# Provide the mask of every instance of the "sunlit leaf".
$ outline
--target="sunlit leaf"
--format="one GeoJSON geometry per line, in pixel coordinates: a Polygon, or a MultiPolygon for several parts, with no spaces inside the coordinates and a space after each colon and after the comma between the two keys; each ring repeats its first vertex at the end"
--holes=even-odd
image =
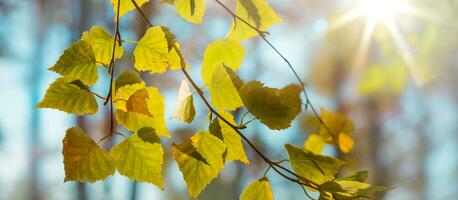
{"type": "Polygon", "coordinates": [[[290,163],[295,172],[303,177],[308,179],[314,183],[321,184],[334,179],[336,174],[344,163],[337,159],[327,156],[314,154],[310,151],[287,144],[285,146],[289,156],[290,163]]]}
{"type": "Polygon", "coordinates": [[[344,133],[345,133],[349,135],[353,134],[353,133],[355,129],[354,125],[352,121],[341,114],[328,111],[325,109],[321,109],[321,117],[323,121],[323,122],[329,129],[329,130],[321,124],[320,130],[320,134],[326,141],[327,142],[337,144],[339,143],[338,138],[339,140],[339,134],[344,133]]]}
{"type": "Polygon", "coordinates": [[[238,92],[236,87],[234,85],[230,76],[222,64],[217,64],[214,70],[211,84],[209,85],[209,89],[211,97],[212,102],[217,109],[222,110],[235,110],[236,108],[241,107],[243,103],[238,92]]]}
{"type": "MultiPolygon", "coordinates": [[[[210,123],[210,132],[217,137],[223,141],[227,148],[227,151],[225,155],[225,161],[229,161],[238,160],[246,164],[249,164],[249,161],[246,155],[244,148],[242,144],[242,139],[234,129],[221,120],[216,118],[210,123]]],[[[221,116],[232,124],[235,124],[233,117],[230,113],[224,112],[220,112],[221,116]]]]}
{"type": "Polygon", "coordinates": [[[148,71],[151,73],[161,73],[165,72],[168,66],[173,70],[180,69],[184,64],[181,54],[179,50],[179,44],[175,41],[174,37],[171,33],[166,27],[155,26],[148,29],[144,35],[138,42],[133,52],[134,56],[134,66],[137,70],[142,71],[148,71]]]}
{"type": "Polygon", "coordinates": [[[174,2],[176,9],[177,13],[182,17],[188,21],[196,24],[200,24],[205,13],[205,0],[174,0],[174,2]]]}
{"type": "Polygon", "coordinates": [[[315,134],[311,134],[305,142],[304,144],[304,148],[309,151],[315,154],[321,154],[322,150],[323,151],[325,143],[324,139],[320,136],[315,134]]]}
{"type": "Polygon", "coordinates": [[[339,178],[335,180],[338,180],[355,181],[362,182],[366,181],[366,180],[368,177],[368,172],[366,171],[361,171],[357,172],[353,174],[343,178],[339,178]]]}
{"type": "Polygon", "coordinates": [[[95,56],[91,46],[87,41],[81,40],[76,42],[66,49],[59,59],[55,65],[48,69],[64,76],[68,81],[79,80],[83,83],[88,86],[92,86],[98,79],[98,75],[95,56]]]}
{"type": "MultiPolygon", "coordinates": [[[[247,22],[252,26],[261,31],[265,31],[273,25],[283,20],[280,18],[269,4],[267,0],[236,0],[236,10],[235,14],[247,22]]],[[[234,23],[232,21],[231,30],[228,36],[229,39],[240,40],[245,40],[258,35],[259,33],[243,22],[236,18],[234,23]]]]}
{"type": "Polygon", "coordinates": [[[45,94],[44,99],[35,106],[37,108],[48,108],[57,109],[68,113],[84,115],[82,114],[93,114],[97,112],[98,106],[95,97],[86,89],[81,88],[75,83],[70,83],[63,78],[59,78],[54,82],[50,85],[45,94]]]}
{"type": "MultiPolygon", "coordinates": [[[[135,9],[135,7],[131,0],[120,0],[120,3],[119,18],[120,18],[126,14],[128,12],[135,9]]],[[[111,0],[111,2],[113,5],[113,7],[115,15],[117,14],[118,8],[118,2],[119,0],[111,0]]],[[[148,0],[135,0],[135,1],[139,7],[148,2],[150,1],[148,0]]],[[[115,19],[116,21],[116,16],[115,19]]]]}
{"type": "Polygon", "coordinates": [[[330,181],[325,183],[320,186],[320,199],[326,200],[337,199],[341,200],[364,199],[375,199],[374,195],[378,192],[382,192],[388,190],[388,188],[380,186],[372,185],[362,182],[342,180],[339,181],[337,180],[335,181],[330,181]],[[324,196],[323,193],[327,193],[324,196]]]}
{"type": "Polygon", "coordinates": [[[247,187],[245,188],[240,197],[240,200],[274,200],[274,197],[268,179],[264,177],[252,183],[247,187]]]}
{"type": "Polygon", "coordinates": [[[130,179],[138,181],[151,183],[162,189],[164,186],[162,178],[163,158],[163,150],[160,143],[151,143],[143,141],[137,134],[133,134],[128,138],[111,149],[109,155],[114,162],[119,173],[130,178],[130,179]]]}
{"type": "Polygon", "coordinates": [[[206,86],[210,86],[212,82],[213,75],[216,67],[222,64],[232,69],[234,72],[237,71],[241,64],[245,55],[245,49],[242,44],[236,41],[230,40],[219,40],[215,41],[208,45],[204,53],[202,64],[202,78],[206,86]]]}
{"type": "Polygon", "coordinates": [[[128,112],[134,112],[146,115],[152,117],[154,117],[150,112],[148,108],[148,103],[147,103],[150,99],[147,89],[146,88],[139,89],[134,92],[129,98],[126,102],[126,107],[128,112]]]}
{"type": "MultiPolygon", "coordinates": [[[[112,35],[107,32],[102,26],[95,25],[88,31],[84,32],[81,39],[88,42],[91,46],[93,50],[95,56],[95,60],[104,64],[107,65],[110,63],[113,51],[113,43],[114,39],[112,35]]],[[[121,58],[124,52],[123,47],[119,45],[118,41],[117,41],[115,53],[113,58],[117,59],[121,58]]]]}
{"type": "Polygon", "coordinates": [[[343,153],[349,153],[353,148],[355,142],[354,142],[353,138],[348,135],[348,134],[343,132],[339,134],[339,147],[343,153]]]}
{"type": "Polygon", "coordinates": [[[223,160],[222,156],[226,148],[222,141],[208,132],[197,132],[191,139],[184,143],[179,145],[173,144],[173,154],[183,175],[185,181],[187,185],[190,196],[197,197],[210,181],[217,177],[218,173],[224,166],[223,160]]]}
{"type": "Polygon", "coordinates": [[[192,122],[195,116],[195,111],[192,92],[191,92],[188,84],[187,81],[183,80],[180,87],[175,110],[171,117],[172,118],[177,119],[183,122],[188,123],[192,122]]]}
{"type": "Polygon", "coordinates": [[[130,85],[138,83],[142,83],[144,82],[140,76],[140,74],[132,70],[127,70],[122,73],[122,74],[118,76],[114,83],[114,92],[116,93],[117,90],[122,87],[128,85],[130,85]]]}
{"type": "Polygon", "coordinates": [[[104,179],[115,172],[115,168],[113,163],[108,156],[106,151],[95,143],[95,142],[78,127],[74,127],[67,130],[63,143],[63,149],[62,151],[64,159],[65,181],[93,182],[104,179]]]}
{"type": "Polygon", "coordinates": [[[291,122],[293,121],[301,110],[301,105],[300,94],[301,90],[300,86],[292,84],[287,86],[282,89],[270,88],[265,86],[258,81],[251,81],[240,88],[240,95],[244,104],[251,114],[252,114],[263,123],[270,128],[275,130],[284,129],[290,127],[291,122]]]}

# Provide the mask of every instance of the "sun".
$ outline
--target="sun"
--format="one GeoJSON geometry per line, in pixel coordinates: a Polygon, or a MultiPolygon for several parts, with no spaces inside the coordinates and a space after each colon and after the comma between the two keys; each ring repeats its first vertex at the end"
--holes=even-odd
{"type": "Polygon", "coordinates": [[[433,16],[426,12],[424,12],[405,2],[405,0],[356,0],[356,6],[335,21],[331,23],[328,32],[341,27],[359,18],[364,18],[366,21],[366,25],[354,60],[351,78],[358,77],[361,72],[364,65],[365,59],[367,56],[375,26],[380,25],[387,27],[394,44],[402,57],[407,68],[414,82],[419,85],[424,84],[425,79],[421,73],[415,68],[416,64],[415,64],[411,49],[396,24],[396,20],[407,15],[419,18],[427,18],[431,19],[433,16]]]}
{"type": "Polygon", "coordinates": [[[385,22],[389,20],[394,18],[398,13],[403,12],[405,6],[404,5],[401,1],[397,0],[365,0],[361,2],[359,10],[360,9],[361,9],[364,15],[368,18],[378,22],[385,22]]]}

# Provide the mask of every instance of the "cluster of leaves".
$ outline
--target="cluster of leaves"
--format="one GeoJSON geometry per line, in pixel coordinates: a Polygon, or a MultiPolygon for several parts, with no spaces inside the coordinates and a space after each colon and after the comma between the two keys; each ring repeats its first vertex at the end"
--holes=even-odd
{"type": "MultiPolygon", "coordinates": [[[[131,133],[129,137],[116,131],[110,132],[107,136],[96,142],[78,127],[69,128],[63,140],[63,148],[65,175],[65,181],[95,182],[106,178],[117,171],[133,180],[151,183],[163,190],[164,184],[162,179],[163,157],[164,151],[161,143],[162,137],[171,139],[171,134],[167,131],[164,113],[164,99],[156,87],[148,86],[138,72],[163,73],[169,70],[182,70],[189,79],[181,83],[175,110],[171,117],[190,124],[195,117],[194,94],[191,90],[189,82],[215,115],[207,129],[200,131],[182,143],[172,145],[173,156],[179,167],[192,197],[197,197],[212,180],[216,178],[227,162],[235,161],[250,164],[241,140],[249,141],[238,131],[248,124],[242,122],[237,125],[231,112],[240,109],[244,109],[262,123],[271,129],[278,130],[289,128],[292,122],[301,111],[303,105],[300,98],[301,86],[292,84],[280,89],[268,87],[258,81],[243,82],[236,74],[245,56],[245,48],[240,42],[259,35],[259,30],[265,30],[281,20],[266,0],[237,0],[235,15],[237,16],[227,37],[209,44],[203,56],[202,67],[202,78],[211,100],[211,106],[205,98],[205,94],[193,81],[186,72],[187,66],[181,54],[180,45],[168,28],[160,26],[151,26],[138,41],[129,41],[136,45],[133,51],[133,65],[135,70],[127,70],[111,81],[111,91],[106,98],[91,92],[89,87],[94,85],[98,78],[98,66],[105,67],[109,73],[113,71],[115,61],[122,58],[124,51],[120,33],[111,34],[100,26],[95,26],[83,34],[81,38],[66,49],[55,65],[48,69],[62,75],[49,86],[43,100],[35,107],[57,109],[68,113],[80,115],[95,114],[98,109],[97,97],[113,104],[114,110],[115,122],[131,133]],[[113,147],[108,153],[97,144],[113,134],[119,134],[124,136],[124,140],[113,147]]],[[[335,176],[344,163],[329,156],[320,155],[325,143],[338,144],[343,152],[349,152],[355,143],[351,137],[354,127],[351,121],[340,115],[322,110],[323,123],[318,134],[311,135],[303,148],[287,144],[285,148],[289,155],[289,161],[300,183],[310,183],[308,190],[319,191],[321,199],[352,199],[356,197],[371,197],[374,192],[386,189],[364,183],[366,174],[361,172],[349,177],[338,179],[335,176]]],[[[175,6],[180,16],[192,23],[201,23],[205,9],[205,0],[163,0],[175,6]]],[[[268,180],[265,176],[251,184],[242,192],[240,199],[273,199],[273,193],[268,180]]],[[[115,12],[119,14],[118,18],[149,1],[147,0],[112,0],[115,12]]]]}

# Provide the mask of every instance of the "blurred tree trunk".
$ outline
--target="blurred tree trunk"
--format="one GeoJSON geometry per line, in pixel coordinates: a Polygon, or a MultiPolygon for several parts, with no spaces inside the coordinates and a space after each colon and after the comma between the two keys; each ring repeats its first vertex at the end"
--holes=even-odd
{"type": "Polygon", "coordinates": [[[29,80],[31,81],[30,86],[31,113],[30,134],[30,160],[30,178],[29,182],[30,190],[30,199],[43,199],[39,186],[40,181],[39,181],[40,147],[40,118],[39,111],[33,107],[39,102],[41,95],[41,89],[40,85],[42,78],[42,69],[44,69],[42,55],[43,51],[43,47],[42,43],[46,32],[46,15],[47,1],[37,0],[35,3],[37,9],[35,13],[36,14],[35,19],[37,19],[35,38],[36,42],[34,48],[33,56],[30,60],[31,71],[29,80]]]}
{"type": "MultiPolygon", "coordinates": [[[[90,4],[90,0],[82,0],[78,1],[71,1],[72,7],[78,9],[72,9],[72,19],[78,19],[72,22],[72,41],[77,41],[80,37],[82,32],[86,30],[90,25],[90,19],[91,13],[90,4]]],[[[88,199],[87,188],[87,184],[78,182],[77,185],[77,200],[84,200],[88,199]]],[[[88,122],[85,116],[78,116],[76,121],[78,126],[88,134],[90,135],[93,132],[89,128],[88,122]]]]}

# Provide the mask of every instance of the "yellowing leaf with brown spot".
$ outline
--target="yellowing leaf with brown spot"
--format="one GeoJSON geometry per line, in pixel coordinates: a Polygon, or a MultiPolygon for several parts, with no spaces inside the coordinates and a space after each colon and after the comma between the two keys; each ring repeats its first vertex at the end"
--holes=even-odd
{"type": "MultiPolygon", "coordinates": [[[[120,0],[120,4],[119,17],[120,18],[130,11],[135,9],[135,7],[131,0],[120,0]]],[[[116,20],[116,16],[118,9],[118,0],[111,0],[111,2],[113,5],[113,7],[115,15],[114,19],[116,20]]],[[[135,0],[135,1],[139,7],[148,2],[150,1],[148,0],[135,0]]]]}
{"type": "MultiPolygon", "coordinates": [[[[165,121],[165,116],[164,112],[165,108],[164,99],[160,93],[159,94],[158,88],[152,87],[146,87],[143,82],[123,86],[116,91],[114,101],[116,110],[115,114],[117,122],[121,125],[128,130],[132,131],[136,131],[144,127],[153,127],[158,135],[166,137],[170,137],[170,134],[168,133],[165,121]],[[139,90],[146,90],[146,94],[150,97],[146,100],[146,106],[147,110],[150,115],[146,115],[139,112],[135,112],[135,110],[130,110],[128,106],[129,99],[139,90]]],[[[139,101],[138,99],[135,101],[139,101]]]]}
{"type": "Polygon", "coordinates": [[[126,103],[126,107],[128,111],[142,114],[152,117],[154,116],[149,112],[147,102],[149,99],[148,91],[147,91],[145,87],[134,92],[129,98],[126,103]]]}
{"type": "MultiPolygon", "coordinates": [[[[114,39],[112,35],[107,32],[104,28],[98,25],[94,25],[89,31],[84,32],[81,39],[88,42],[91,46],[93,50],[95,56],[95,60],[104,64],[105,65],[109,65],[112,55],[113,47],[113,43],[114,39]]],[[[124,52],[124,48],[118,43],[116,45],[115,55],[114,58],[117,59],[121,58],[124,52]]]]}
{"type": "Polygon", "coordinates": [[[78,127],[74,127],[67,130],[65,137],[63,140],[63,148],[62,153],[64,158],[65,180],[66,181],[93,182],[104,179],[115,172],[115,168],[112,160],[108,156],[105,150],[99,146],[87,135],[78,127]]]}
{"type": "Polygon", "coordinates": [[[179,145],[173,144],[173,155],[178,164],[188,188],[190,196],[197,197],[206,186],[212,180],[217,177],[219,172],[223,169],[224,165],[222,156],[226,148],[225,144],[218,138],[207,132],[198,132],[188,140],[182,144],[179,145]]]}
{"type": "Polygon", "coordinates": [[[240,197],[240,200],[274,200],[274,197],[268,179],[264,177],[252,183],[247,187],[245,188],[240,197]]]}
{"type": "Polygon", "coordinates": [[[144,35],[138,42],[133,52],[134,56],[134,66],[137,70],[142,71],[148,71],[151,73],[162,73],[166,71],[167,67],[170,67],[170,69],[175,70],[179,69],[185,66],[181,53],[179,49],[179,44],[175,40],[174,36],[166,27],[155,26],[148,29],[144,35]]]}
{"type": "Polygon", "coordinates": [[[133,134],[128,138],[111,149],[109,155],[115,164],[119,173],[132,179],[137,181],[151,183],[162,189],[164,186],[162,178],[163,158],[163,150],[160,142],[156,143],[152,143],[146,142],[139,138],[137,134],[133,134]]]}
{"type": "Polygon", "coordinates": [[[353,138],[346,133],[340,133],[339,136],[339,148],[345,153],[349,153],[353,148],[355,142],[354,142],[353,138]]]}
{"type": "MultiPolygon", "coordinates": [[[[273,25],[277,23],[282,21],[282,20],[273,9],[269,4],[267,0],[236,0],[236,9],[235,14],[247,22],[252,26],[261,31],[265,31],[273,25]]],[[[228,37],[229,39],[238,40],[246,40],[252,37],[258,36],[260,34],[242,21],[236,18],[236,22],[232,22],[231,28],[228,37]]]]}
{"type": "Polygon", "coordinates": [[[321,154],[322,150],[323,151],[325,143],[324,139],[320,136],[316,134],[311,134],[306,141],[305,140],[304,147],[305,149],[310,151],[315,154],[321,154]]]}
{"type": "Polygon", "coordinates": [[[98,111],[98,106],[95,97],[86,89],[81,87],[82,83],[77,81],[71,82],[66,81],[65,78],[59,78],[50,85],[46,92],[44,97],[42,101],[38,103],[35,107],[38,108],[48,108],[57,109],[69,113],[82,115],[87,114],[94,114],[98,111]]]}

